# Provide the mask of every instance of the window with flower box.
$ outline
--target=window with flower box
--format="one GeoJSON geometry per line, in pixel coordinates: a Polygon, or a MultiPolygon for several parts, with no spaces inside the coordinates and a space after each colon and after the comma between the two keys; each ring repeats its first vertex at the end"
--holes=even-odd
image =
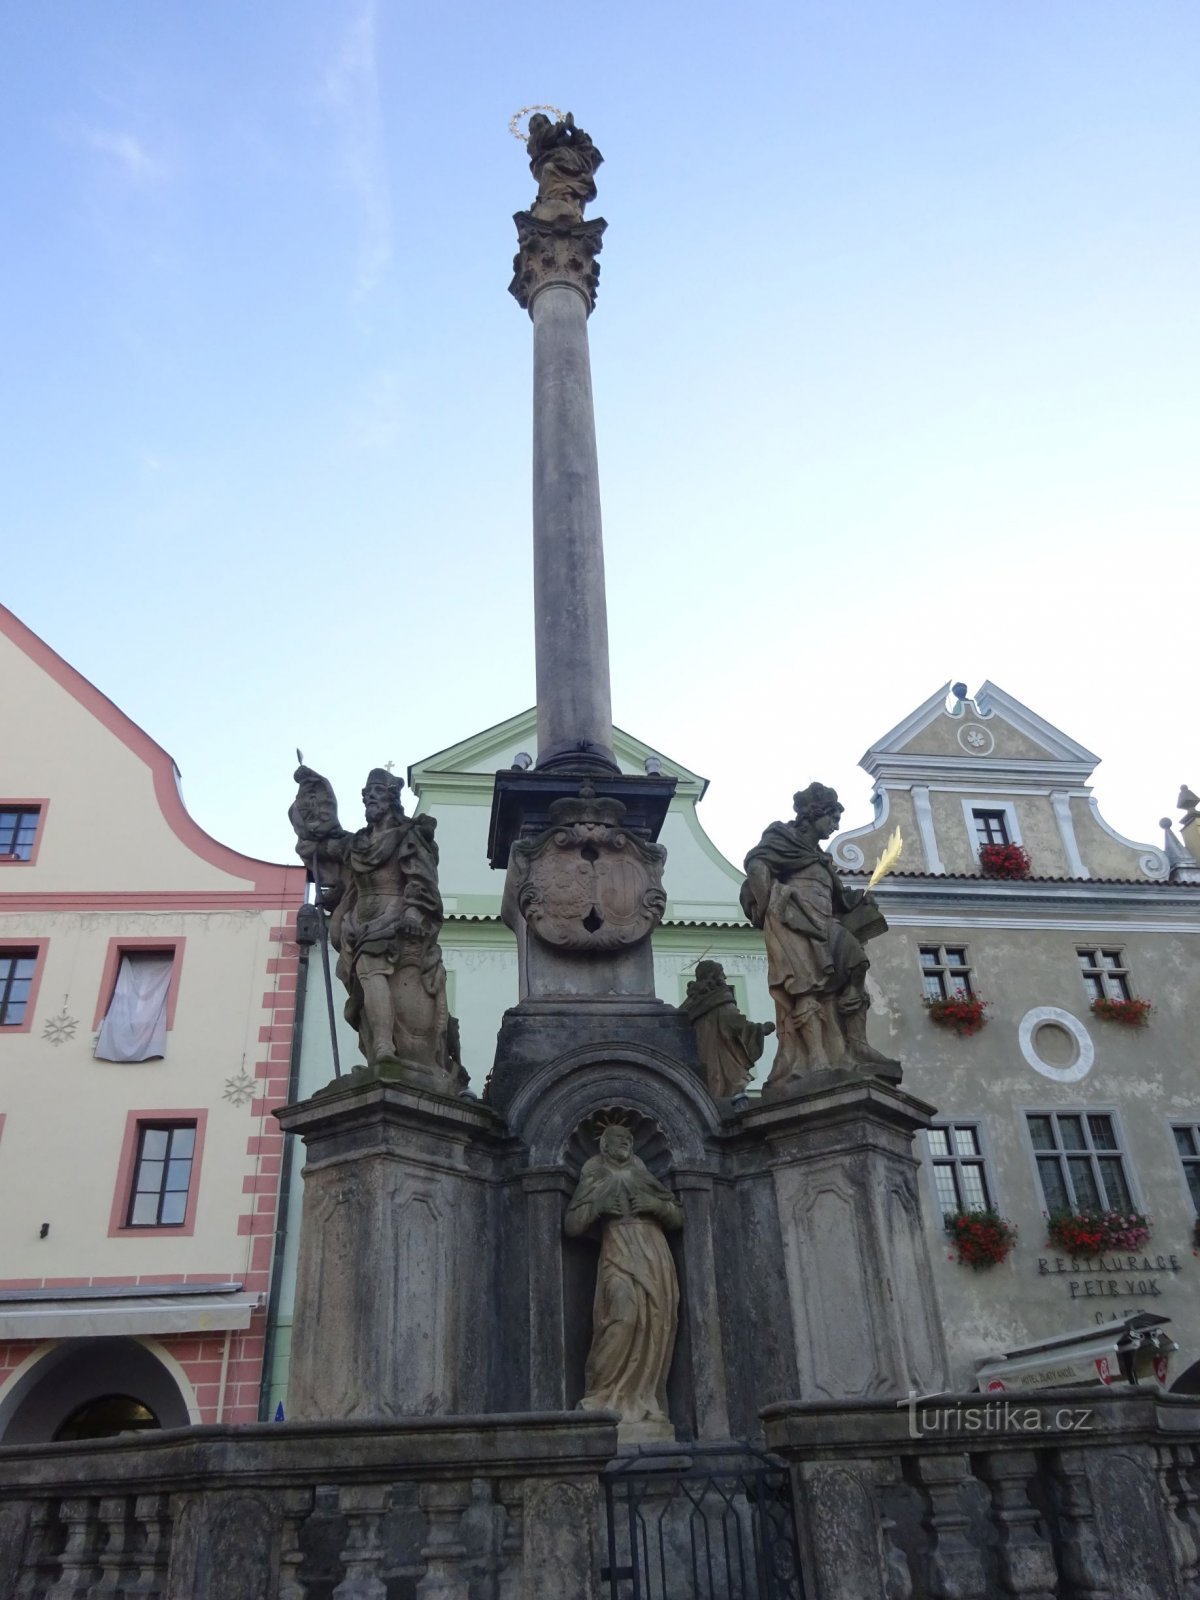
{"type": "Polygon", "coordinates": [[[987,1178],[979,1125],[970,1121],[932,1125],[927,1134],[937,1204],[942,1214],[990,1208],[993,1202],[987,1178]]]}
{"type": "Polygon", "coordinates": [[[1010,835],[1007,810],[973,808],[971,813],[975,831],[977,845],[1008,845],[1014,842],[1010,835]]]}
{"type": "Polygon", "coordinates": [[[1172,1129],[1193,1205],[1198,1217],[1200,1217],[1200,1123],[1173,1124],[1172,1129]]]}
{"type": "Polygon", "coordinates": [[[1128,969],[1121,950],[1088,948],[1076,950],[1089,1000],[1128,1000],[1132,998],[1128,969]]]}
{"type": "Polygon", "coordinates": [[[1027,1122],[1046,1208],[1049,1214],[1086,1210],[1131,1212],[1134,1204],[1115,1118],[1111,1114],[1074,1112],[1027,1113],[1027,1122]]]}
{"type": "Polygon", "coordinates": [[[920,946],[919,955],[925,999],[944,1000],[952,997],[970,998],[973,994],[966,947],[920,946]]]}

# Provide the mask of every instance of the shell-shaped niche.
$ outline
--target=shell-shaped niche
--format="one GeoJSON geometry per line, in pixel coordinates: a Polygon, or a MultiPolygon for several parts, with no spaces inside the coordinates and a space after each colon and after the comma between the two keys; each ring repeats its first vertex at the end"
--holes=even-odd
{"type": "Polygon", "coordinates": [[[631,1106],[614,1102],[595,1109],[577,1125],[566,1140],[561,1157],[563,1163],[573,1176],[577,1176],[586,1159],[598,1153],[600,1136],[606,1123],[619,1120],[632,1130],[635,1155],[641,1159],[652,1174],[661,1181],[666,1181],[672,1162],[671,1152],[665,1135],[658,1123],[641,1111],[631,1106]]]}

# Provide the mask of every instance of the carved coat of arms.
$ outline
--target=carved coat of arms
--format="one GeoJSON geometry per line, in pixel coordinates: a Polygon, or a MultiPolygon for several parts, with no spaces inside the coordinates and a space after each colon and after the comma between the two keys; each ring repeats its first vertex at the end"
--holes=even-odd
{"type": "Polygon", "coordinates": [[[667,854],[663,847],[638,838],[622,826],[626,806],[614,798],[597,798],[591,785],[582,785],[579,796],[555,801],[550,808],[550,826],[533,838],[512,845],[501,916],[511,928],[519,916],[535,936],[547,944],[571,949],[611,950],[641,941],[660,923],[667,902],[661,879],[667,854]]]}

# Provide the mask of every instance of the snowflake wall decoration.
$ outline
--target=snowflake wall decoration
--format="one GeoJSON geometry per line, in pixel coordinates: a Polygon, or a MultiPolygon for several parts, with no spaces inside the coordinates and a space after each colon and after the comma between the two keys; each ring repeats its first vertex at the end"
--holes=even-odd
{"type": "Polygon", "coordinates": [[[236,1106],[241,1106],[253,1096],[255,1084],[255,1080],[249,1075],[243,1066],[239,1074],[232,1076],[225,1081],[223,1097],[236,1106]]]}
{"type": "Polygon", "coordinates": [[[59,1014],[47,1020],[44,1027],[42,1037],[57,1047],[72,1039],[79,1025],[78,1020],[69,1016],[64,1008],[59,1014]]]}

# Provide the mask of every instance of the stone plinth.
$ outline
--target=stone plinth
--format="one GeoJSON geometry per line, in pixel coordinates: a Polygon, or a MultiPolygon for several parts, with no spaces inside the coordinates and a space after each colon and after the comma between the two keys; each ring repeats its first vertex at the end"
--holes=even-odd
{"type": "Polygon", "coordinates": [[[946,1385],[948,1368],[916,1182],[918,1163],[911,1149],[915,1133],[931,1124],[933,1109],[906,1093],[874,1079],[827,1073],[804,1094],[763,1104],[739,1118],[739,1143],[753,1139],[765,1147],[777,1207],[799,1394],[810,1401],[866,1400],[938,1391],[946,1385]]]}
{"type": "Polygon", "coordinates": [[[505,1131],[498,1118],[477,1102],[433,1094],[402,1083],[378,1081],[335,1089],[276,1113],[283,1128],[303,1138],[307,1154],[287,1415],[298,1421],[377,1419],[486,1410],[493,1348],[488,1290],[496,1227],[493,1181],[497,1146],[505,1131]]]}

